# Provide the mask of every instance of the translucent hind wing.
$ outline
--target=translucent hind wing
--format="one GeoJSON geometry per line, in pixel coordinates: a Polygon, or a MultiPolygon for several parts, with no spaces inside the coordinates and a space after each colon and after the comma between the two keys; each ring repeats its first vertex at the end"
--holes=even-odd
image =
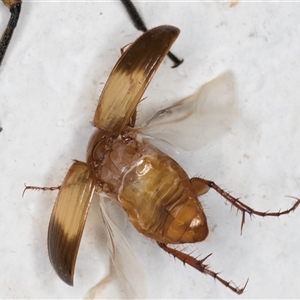
{"type": "MultiPolygon", "coordinates": [[[[102,196],[100,202],[100,207],[106,230],[108,247],[115,272],[111,272],[110,276],[112,281],[114,280],[113,275],[116,273],[120,284],[125,294],[126,298],[131,299],[140,299],[145,298],[146,290],[145,280],[143,272],[137,260],[131,247],[124,236],[119,226],[114,220],[115,219],[122,222],[124,219],[124,227],[127,219],[124,211],[114,202],[108,198],[102,196]],[[120,214],[124,214],[120,218],[120,214]]],[[[101,281],[98,285],[98,291],[103,289],[101,281]]],[[[115,297],[121,298],[121,295],[115,295],[115,297]]],[[[106,285],[106,283],[102,283],[106,285]]]]}
{"type": "Polygon", "coordinates": [[[173,105],[159,111],[138,129],[144,136],[166,141],[184,150],[193,150],[198,149],[206,145],[213,139],[218,137],[228,131],[237,118],[238,114],[237,102],[234,90],[234,80],[232,72],[229,71],[222,74],[205,84],[194,94],[177,102],[173,105]]]}

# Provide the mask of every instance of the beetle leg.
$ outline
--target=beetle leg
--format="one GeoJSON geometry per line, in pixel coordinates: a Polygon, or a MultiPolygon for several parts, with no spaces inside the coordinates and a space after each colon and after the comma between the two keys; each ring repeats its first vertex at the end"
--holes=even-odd
{"type": "Polygon", "coordinates": [[[58,190],[62,187],[61,186],[51,187],[45,187],[31,186],[27,186],[25,183],[25,187],[23,191],[22,196],[23,197],[27,189],[28,190],[40,190],[44,192],[45,191],[51,191],[58,190]]]}
{"type": "MultiPolygon", "coordinates": [[[[121,0],[126,10],[136,29],[140,31],[145,32],[148,30],[145,24],[137,10],[133,4],[131,0],[121,0]]],[[[173,53],[169,52],[168,51],[168,56],[174,63],[175,64],[171,67],[174,68],[175,68],[179,66],[184,60],[182,58],[181,60],[176,57],[173,53]]]]}
{"type": "Polygon", "coordinates": [[[5,6],[9,8],[11,15],[9,21],[5,30],[0,40],[0,66],[1,64],[3,59],[6,51],[9,44],[15,28],[16,28],[21,10],[21,0],[14,0],[10,1],[6,0],[2,0],[5,6]]]}
{"type": "Polygon", "coordinates": [[[190,179],[191,185],[192,183],[193,188],[197,195],[198,196],[202,195],[208,192],[210,188],[207,184],[207,183],[202,180],[202,179],[195,177],[194,177],[190,179]]]}
{"type": "Polygon", "coordinates": [[[245,284],[241,289],[232,282],[233,281],[228,281],[222,278],[217,274],[220,274],[209,269],[207,264],[204,263],[208,257],[209,257],[213,254],[212,253],[208,255],[204,258],[199,260],[192,256],[183,252],[169,247],[165,244],[161,243],[158,243],[159,247],[161,247],[163,250],[172,255],[176,258],[180,260],[185,264],[187,264],[201,272],[210,276],[217,280],[224,285],[230,289],[234,292],[238,294],[242,294],[245,289],[248,282],[248,279],[245,284]]]}
{"type": "Polygon", "coordinates": [[[133,128],[135,125],[137,114],[137,110],[135,110],[129,121],[128,126],[133,128]]]}
{"type": "MultiPolygon", "coordinates": [[[[255,210],[242,202],[239,199],[232,196],[212,181],[194,177],[191,180],[193,187],[197,186],[201,187],[206,185],[207,189],[211,188],[213,189],[239,210],[242,212],[241,233],[245,222],[245,215],[247,212],[250,216],[253,215],[257,215],[262,217],[271,216],[278,217],[282,215],[288,214],[294,211],[298,207],[300,203],[300,198],[290,197],[295,199],[296,201],[289,209],[282,211],[272,212],[266,211],[264,212],[255,210]]],[[[196,191],[197,193],[197,188],[196,191]]]]}

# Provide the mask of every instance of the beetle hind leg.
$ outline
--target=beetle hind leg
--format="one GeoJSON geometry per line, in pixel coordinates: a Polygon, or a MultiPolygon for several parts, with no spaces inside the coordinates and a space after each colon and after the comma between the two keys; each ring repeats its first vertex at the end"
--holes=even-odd
{"type": "Polygon", "coordinates": [[[211,188],[213,189],[229,202],[235,207],[242,212],[241,231],[242,233],[243,226],[245,222],[245,214],[253,215],[257,215],[262,217],[271,216],[278,217],[282,215],[288,214],[296,210],[300,203],[300,198],[290,197],[296,200],[294,204],[288,209],[283,211],[280,210],[276,212],[264,211],[266,212],[258,211],[248,206],[239,200],[239,199],[232,196],[212,181],[207,180],[200,178],[195,177],[191,179],[191,181],[193,187],[198,196],[207,192],[211,188]]]}
{"type": "Polygon", "coordinates": [[[161,247],[163,250],[172,255],[176,258],[180,260],[185,264],[187,264],[199,271],[212,277],[217,280],[222,284],[234,292],[238,294],[242,294],[244,291],[248,282],[248,279],[245,284],[241,289],[232,282],[233,281],[228,281],[224,279],[219,276],[219,273],[213,271],[209,269],[207,264],[204,263],[208,257],[209,257],[213,254],[212,253],[208,255],[204,258],[199,260],[192,256],[181,251],[169,247],[165,244],[161,243],[158,243],[159,247],[161,247]]]}
{"type": "Polygon", "coordinates": [[[191,185],[192,183],[193,188],[197,195],[198,196],[202,195],[208,192],[210,188],[210,187],[205,181],[200,178],[196,177],[194,177],[190,179],[191,185]]]}

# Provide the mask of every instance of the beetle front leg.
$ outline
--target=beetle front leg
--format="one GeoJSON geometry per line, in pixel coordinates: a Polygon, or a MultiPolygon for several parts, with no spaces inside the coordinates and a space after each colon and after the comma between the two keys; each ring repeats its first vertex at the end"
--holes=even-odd
{"type": "Polygon", "coordinates": [[[135,110],[129,121],[128,126],[134,128],[136,120],[137,114],[137,110],[135,110]]]}
{"type": "Polygon", "coordinates": [[[238,294],[242,294],[244,291],[248,282],[248,279],[245,284],[242,288],[237,287],[232,281],[227,281],[219,276],[218,273],[213,271],[209,269],[207,264],[204,263],[208,257],[209,257],[213,254],[212,253],[208,255],[204,258],[200,260],[199,260],[192,256],[183,252],[169,247],[165,244],[161,243],[158,243],[159,247],[161,247],[163,250],[172,255],[176,258],[180,260],[185,264],[187,264],[201,272],[210,276],[217,280],[225,286],[232,290],[234,292],[238,294]]]}
{"type": "Polygon", "coordinates": [[[26,191],[29,190],[39,190],[44,192],[47,191],[51,191],[58,190],[62,187],[61,186],[51,187],[47,187],[31,186],[27,186],[25,183],[25,187],[23,191],[22,196],[23,197],[26,191]]]}
{"type": "Polygon", "coordinates": [[[198,191],[204,191],[202,194],[206,192],[211,188],[213,189],[239,210],[242,212],[241,233],[245,222],[245,215],[247,212],[250,216],[253,215],[257,215],[262,217],[269,216],[279,217],[279,216],[293,212],[298,207],[300,203],[300,199],[293,197],[296,201],[289,209],[282,211],[272,212],[266,211],[264,212],[258,211],[248,206],[239,200],[239,199],[232,196],[212,181],[207,180],[200,178],[195,177],[190,180],[197,194],[200,195],[198,191]],[[205,189],[206,186],[206,191],[205,189]]]}

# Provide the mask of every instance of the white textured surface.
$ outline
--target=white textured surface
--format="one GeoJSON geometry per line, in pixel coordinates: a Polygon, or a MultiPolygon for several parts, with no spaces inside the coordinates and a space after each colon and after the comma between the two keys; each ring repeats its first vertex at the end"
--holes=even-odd
{"type": "MultiPolygon", "coordinates": [[[[0,125],[4,128],[0,135],[0,239],[0,298],[82,298],[90,287],[107,273],[108,261],[97,203],[93,203],[78,259],[74,289],[59,281],[48,260],[46,244],[47,227],[56,193],[27,192],[22,199],[23,183],[44,186],[55,186],[61,183],[72,159],[84,160],[86,144],[93,129],[90,125],[98,97],[109,74],[120,54],[119,49],[141,35],[133,28],[120,2],[24,2],[20,21],[0,70],[0,125]]],[[[299,118],[300,106],[300,18],[300,3],[241,2],[231,8],[229,3],[214,2],[136,3],[149,28],[163,23],[175,25],[183,30],[172,51],[185,59],[184,64],[173,71],[168,60],[162,65],[146,93],[148,97],[141,105],[142,115],[149,115],[168,104],[193,92],[203,83],[228,70],[234,72],[241,117],[230,133],[208,145],[197,153],[184,153],[177,157],[190,175],[199,174],[214,181],[241,198],[249,205],[261,210],[287,208],[294,202],[284,195],[300,196],[300,166],[299,162],[300,130],[299,118]]],[[[238,297],[220,284],[167,255],[152,242],[137,233],[129,225],[126,232],[147,277],[148,298],[295,298],[300,296],[299,274],[300,270],[300,211],[277,219],[255,217],[251,221],[247,219],[243,234],[239,234],[240,218],[215,192],[202,197],[212,234],[205,242],[197,244],[195,253],[204,255],[213,252],[209,262],[213,270],[222,271],[222,277],[241,285],[250,278],[245,294],[238,297]]],[[[5,27],[8,17],[7,10],[0,6],[0,29],[5,27]]]]}

